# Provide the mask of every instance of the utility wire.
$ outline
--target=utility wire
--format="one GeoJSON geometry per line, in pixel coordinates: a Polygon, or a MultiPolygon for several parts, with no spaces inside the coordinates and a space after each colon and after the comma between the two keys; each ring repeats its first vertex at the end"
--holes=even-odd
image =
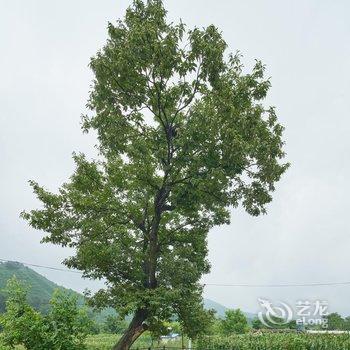
{"type": "MultiPolygon", "coordinates": [[[[203,286],[224,287],[235,287],[258,288],[274,288],[297,287],[306,287],[329,286],[333,286],[350,285],[350,281],[344,281],[342,282],[325,282],[303,283],[293,283],[271,284],[230,284],[208,283],[203,283],[203,286]]],[[[48,269],[57,271],[75,273],[82,275],[83,274],[81,271],[54,267],[42,265],[35,264],[9,260],[0,258],[0,261],[5,262],[11,262],[20,263],[26,266],[28,266],[48,269]]]]}
{"type": "Polygon", "coordinates": [[[241,287],[262,288],[271,288],[292,287],[306,287],[325,286],[329,286],[346,285],[350,285],[350,281],[346,281],[342,282],[326,282],[304,283],[296,283],[274,284],[224,284],[208,283],[204,283],[204,286],[229,287],[241,287]]]}
{"type": "Polygon", "coordinates": [[[60,268],[47,266],[34,264],[22,262],[17,261],[13,261],[5,259],[0,258],[0,261],[5,262],[9,262],[18,263],[22,264],[26,266],[30,266],[34,267],[50,269],[50,270],[54,270],[64,272],[69,272],[73,273],[82,274],[82,272],[80,271],[72,270],[68,269],[64,269],[60,268]]]}

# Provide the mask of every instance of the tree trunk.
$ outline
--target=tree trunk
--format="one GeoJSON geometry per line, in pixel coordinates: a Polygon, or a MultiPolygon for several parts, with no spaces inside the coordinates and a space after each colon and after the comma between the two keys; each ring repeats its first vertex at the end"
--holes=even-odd
{"type": "MultiPolygon", "coordinates": [[[[158,243],[158,231],[164,204],[169,193],[169,189],[163,188],[156,195],[154,206],[155,206],[155,213],[150,230],[149,247],[149,257],[148,261],[145,261],[143,267],[148,280],[143,284],[150,289],[155,289],[157,286],[156,274],[158,243]]],[[[141,309],[137,310],[128,328],[112,350],[128,350],[139,336],[148,328],[143,322],[147,319],[147,310],[141,309]]]]}
{"type": "Polygon", "coordinates": [[[145,310],[137,310],[128,328],[123,335],[119,340],[112,350],[128,350],[139,336],[147,329],[147,325],[146,325],[142,322],[144,322],[146,318],[146,314],[147,314],[145,310]]]}

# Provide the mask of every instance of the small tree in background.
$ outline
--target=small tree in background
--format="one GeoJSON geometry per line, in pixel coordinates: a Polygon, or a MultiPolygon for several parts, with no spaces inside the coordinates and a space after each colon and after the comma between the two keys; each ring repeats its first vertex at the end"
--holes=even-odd
{"type": "Polygon", "coordinates": [[[222,321],[221,319],[220,327],[222,334],[226,335],[235,334],[241,334],[246,333],[249,329],[249,327],[248,322],[246,317],[240,309],[235,309],[237,310],[227,310],[225,313],[225,317],[222,321]]]}
{"type": "Polygon", "coordinates": [[[327,329],[330,330],[344,330],[346,326],[345,327],[346,323],[345,321],[340,314],[336,313],[331,313],[323,318],[327,319],[328,323],[327,329]]]}
{"type": "Polygon", "coordinates": [[[122,319],[118,316],[116,316],[108,315],[104,323],[104,328],[103,326],[105,332],[110,333],[119,334],[124,333],[128,326],[128,322],[126,320],[122,319]]]}
{"type": "Polygon", "coordinates": [[[2,334],[2,341],[4,345],[12,347],[16,345],[22,345],[29,350],[81,350],[85,349],[84,341],[88,332],[90,325],[90,321],[84,309],[77,307],[77,298],[59,290],[55,292],[50,302],[51,306],[49,313],[45,316],[34,310],[28,303],[26,299],[27,293],[27,288],[14,277],[8,281],[6,289],[8,296],[6,303],[6,312],[0,318],[0,324],[3,329],[2,334]]]}
{"type": "Polygon", "coordinates": [[[259,320],[261,319],[255,318],[252,321],[252,328],[256,330],[258,330],[264,328],[265,328],[265,327],[261,321],[259,320]]]}
{"type": "Polygon", "coordinates": [[[16,345],[22,345],[29,350],[43,350],[47,349],[47,340],[43,317],[40,313],[36,311],[28,304],[26,299],[27,293],[27,287],[14,277],[8,280],[5,292],[7,296],[6,303],[6,312],[0,316],[0,324],[2,328],[2,339],[3,344],[12,348],[16,345]]]}
{"type": "Polygon", "coordinates": [[[49,313],[44,319],[45,324],[47,327],[47,331],[52,343],[50,349],[65,350],[76,350],[85,349],[85,339],[91,328],[92,322],[88,316],[86,309],[82,307],[78,307],[77,295],[70,295],[58,289],[54,293],[50,302],[51,307],[49,313]]]}
{"type": "Polygon", "coordinates": [[[133,315],[130,325],[114,349],[129,349],[135,340],[147,329],[156,335],[175,314],[185,333],[192,339],[203,331],[211,316],[203,310],[201,276],[210,271],[207,257],[207,233],[211,227],[230,223],[230,208],[242,205],[248,213],[255,216],[265,212],[265,205],[271,201],[275,185],[288,166],[280,161],[284,157],[282,135],[283,127],[278,123],[274,109],[263,105],[270,83],[264,76],[264,66],[258,60],[250,74],[244,74],[239,55],[226,55],[227,46],[219,30],[214,26],[189,30],[182,22],[178,24],[168,23],[162,0],[135,1],[127,10],[124,20],[108,26],[108,41],[92,60],[90,65],[95,77],[88,105],[92,112],[83,118],[84,131],[97,131],[99,145],[100,159],[91,162],[83,155],[74,155],[76,170],[69,182],[65,183],[55,195],[32,181],[31,185],[43,205],[41,209],[22,214],[32,227],[48,232],[43,241],[74,248],[76,254],[64,261],[68,267],[82,270],[85,278],[106,279],[106,289],[100,290],[90,301],[98,307],[114,307],[122,318],[128,314],[133,315]]]}

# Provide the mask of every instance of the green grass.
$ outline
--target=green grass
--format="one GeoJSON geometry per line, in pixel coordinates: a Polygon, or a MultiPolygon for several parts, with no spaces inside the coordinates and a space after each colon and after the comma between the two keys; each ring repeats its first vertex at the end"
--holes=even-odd
{"type": "MultiPolygon", "coordinates": [[[[107,334],[100,334],[96,335],[89,335],[86,340],[87,350],[111,350],[112,346],[116,343],[120,336],[121,335],[107,334]]],[[[149,334],[146,333],[139,338],[134,344],[132,348],[135,349],[139,348],[140,349],[144,349],[152,346],[152,340],[149,334]]],[[[181,348],[181,341],[172,341],[167,343],[159,342],[154,342],[153,346],[156,347],[166,345],[164,346],[175,347],[181,348]]],[[[14,349],[19,350],[25,350],[25,348],[21,346],[18,346],[14,349]]],[[[4,350],[3,349],[0,344],[0,350],[4,350]]]]}
{"type": "MultiPolygon", "coordinates": [[[[267,333],[265,334],[255,334],[237,335],[226,337],[207,337],[198,342],[197,347],[198,350],[288,350],[350,350],[350,335],[318,334],[305,334],[267,333]]],[[[98,335],[90,335],[87,339],[86,344],[88,350],[110,350],[121,335],[100,334],[98,335]]],[[[139,338],[133,346],[133,349],[151,347],[151,339],[149,335],[145,334],[139,338]]],[[[181,341],[173,341],[166,343],[154,343],[153,346],[158,347],[165,345],[166,348],[181,348],[181,341]]],[[[16,347],[16,350],[26,350],[22,347],[16,347]]],[[[4,350],[0,344],[0,350],[4,350]]],[[[187,346],[187,341],[184,345],[187,346]]]]}
{"type": "MultiPolygon", "coordinates": [[[[88,336],[86,343],[89,350],[110,350],[115,343],[119,339],[120,335],[106,334],[101,334],[97,335],[92,335],[88,336]]],[[[149,334],[146,333],[139,338],[133,345],[132,349],[143,348],[147,348],[152,346],[152,340],[149,334]]],[[[181,341],[169,341],[168,343],[162,342],[154,342],[153,345],[155,347],[163,346],[163,345],[171,347],[181,347],[181,341]]]]}
{"type": "Polygon", "coordinates": [[[88,336],[87,340],[86,342],[89,350],[110,350],[115,343],[119,337],[115,335],[111,334],[97,334],[99,335],[94,335],[88,336]]]}

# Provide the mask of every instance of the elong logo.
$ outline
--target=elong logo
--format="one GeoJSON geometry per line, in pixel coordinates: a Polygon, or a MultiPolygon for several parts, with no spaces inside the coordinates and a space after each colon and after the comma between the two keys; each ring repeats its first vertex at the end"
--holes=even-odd
{"type": "Polygon", "coordinates": [[[297,311],[295,317],[294,317],[293,309],[286,303],[281,301],[274,303],[267,299],[263,298],[258,298],[258,301],[262,309],[258,314],[258,318],[266,327],[273,328],[280,326],[286,325],[294,319],[295,319],[297,326],[313,326],[318,325],[324,328],[328,328],[328,319],[324,317],[328,315],[328,302],[318,300],[311,302],[308,300],[302,301],[298,301],[294,307],[297,311]]]}

